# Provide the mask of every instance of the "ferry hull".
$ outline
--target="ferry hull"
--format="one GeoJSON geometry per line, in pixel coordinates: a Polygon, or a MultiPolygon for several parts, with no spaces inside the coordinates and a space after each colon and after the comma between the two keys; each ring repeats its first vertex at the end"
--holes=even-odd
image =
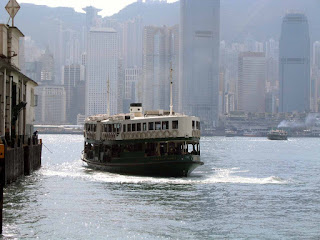
{"type": "MultiPolygon", "coordinates": [[[[134,163],[122,162],[118,162],[104,163],[91,160],[84,158],[82,160],[87,163],[88,167],[113,173],[125,174],[130,175],[150,176],[173,177],[184,177],[189,176],[192,171],[199,166],[203,165],[203,162],[199,161],[195,161],[191,155],[186,158],[179,156],[180,159],[170,160],[165,158],[161,159],[147,158],[136,161],[134,163]]],[[[195,156],[193,157],[197,158],[200,156],[195,156]]]]}
{"type": "Polygon", "coordinates": [[[268,135],[267,138],[270,140],[287,140],[288,139],[287,136],[272,135],[268,135]]]}

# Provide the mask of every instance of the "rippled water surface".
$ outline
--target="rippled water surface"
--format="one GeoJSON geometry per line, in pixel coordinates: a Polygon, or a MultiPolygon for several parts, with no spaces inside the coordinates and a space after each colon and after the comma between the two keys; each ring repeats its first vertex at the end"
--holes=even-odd
{"type": "Polygon", "coordinates": [[[269,141],[263,138],[240,138],[204,137],[201,141],[201,158],[205,165],[197,168],[189,178],[160,178],[125,176],[90,170],[80,161],[80,155],[83,148],[83,137],[75,135],[41,135],[44,142],[42,168],[31,176],[22,179],[6,188],[4,198],[4,239],[11,239],[151,239],[320,239],[320,139],[291,139],[287,141],[269,141]]]}

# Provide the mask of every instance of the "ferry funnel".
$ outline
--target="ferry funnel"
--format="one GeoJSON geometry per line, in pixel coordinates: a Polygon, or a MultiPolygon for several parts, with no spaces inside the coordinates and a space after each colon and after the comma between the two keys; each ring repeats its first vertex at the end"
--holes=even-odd
{"type": "Polygon", "coordinates": [[[143,112],[142,103],[131,103],[130,106],[130,113],[133,113],[135,117],[143,117],[143,112]]]}

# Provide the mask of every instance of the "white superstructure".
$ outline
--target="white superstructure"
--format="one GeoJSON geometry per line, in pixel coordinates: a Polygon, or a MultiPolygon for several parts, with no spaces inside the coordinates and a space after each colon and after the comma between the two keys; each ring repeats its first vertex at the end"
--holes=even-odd
{"type": "Polygon", "coordinates": [[[153,139],[183,138],[184,139],[200,138],[200,119],[197,117],[180,114],[176,114],[170,115],[169,111],[160,110],[154,111],[148,111],[143,114],[142,106],[140,105],[130,107],[130,113],[111,116],[105,115],[98,115],[90,117],[86,120],[85,129],[85,138],[98,141],[111,141],[153,139]]]}

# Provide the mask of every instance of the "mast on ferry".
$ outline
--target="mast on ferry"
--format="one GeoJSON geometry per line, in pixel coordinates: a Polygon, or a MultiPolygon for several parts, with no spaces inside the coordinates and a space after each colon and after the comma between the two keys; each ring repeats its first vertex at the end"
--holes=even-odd
{"type": "Polygon", "coordinates": [[[171,63],[170,74],[170,116],[174,115],[173,114],[173,95],[172,91],[173,81],[172,73],[173,73],[172,65],[171,63]]]}
{"type": "Polygon", "coordinates": [[[110,81],[108,76],[107,85],[107,115],[110,116],[110,81]]]}

